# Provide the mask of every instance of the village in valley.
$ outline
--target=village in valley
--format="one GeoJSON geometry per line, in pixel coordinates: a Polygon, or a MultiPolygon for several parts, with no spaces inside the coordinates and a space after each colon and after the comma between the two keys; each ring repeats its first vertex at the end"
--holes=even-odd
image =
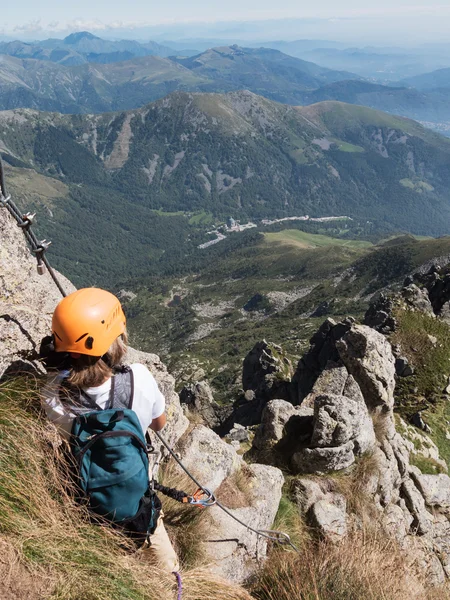
{"type": "Polygon", "coordinates": [[[260,225],[265,226],[271,225],[277,223],[289,221],[301,221],[324,222],[338,220],[352,220],[351,217],[343,216],[318,217],[314,218],[307,215],[302,216],[294,216],[271,220],[269,219],[262,219],[259,224],[250,221],[242,225],[239,220],[235,220],[232,216],[228,217],[226,223],[219,226],[213,230],[206,233],[209,235],[215,235],[216,237],[198,246],[199,249],[205,249],[227,238],[226,233],[230,233],[241,232],[252,228],[256,228],[260,225]]]}

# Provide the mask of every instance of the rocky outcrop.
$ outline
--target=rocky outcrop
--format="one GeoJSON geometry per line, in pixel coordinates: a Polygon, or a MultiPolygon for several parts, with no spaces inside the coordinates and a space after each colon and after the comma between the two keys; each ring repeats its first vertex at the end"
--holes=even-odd
{"type": "MultiPolygon", "coordinates": [[[[44,371],[38,360],[40,340],[51,332],[51,317],[56,305],[61,299],[61,294],[48,274],[38,275],[36,267],[36,260],[28,248],[22,233],[5,209],[0,207],[0,378],[6,373],[13,373],[19,371],[44,371]]],[[[75,289],[67,279],[58,274],[64,288],[68,293],[75,289]]]]}
{"type": "Polygon", "coordinates": [[[388,334],[396,330],[397,324],[395,317],[393,315],[394,304],[392,298],[389,297],[382,293],[378,297],[375,301],[371,303],[364,317],[364,324],[383,334],[388,334]]]}
{"type": "MultiPolygon", "coordinates": [[[[267,540],[246,529],[217,507],[212,507],[209,514],[210,521],[209,536],[205,543],[210,567],[217,573],[234,581],[243,581],[253,574],[267,555],[267,540]]],[[[276,516],[281,498],[282,489],[284,478],[280,470],[270,466],[255,464],[247,465],[246,505],[239,508],[230,509],[231,513],[245,523],[249,523],[254,530],[266,530],[271,528],[276,516]]]]}
{"type": "MultiPolygon", "coordinates": [[[[284,478],[280,470],[271,466],[256,464],[247,465],[233,447],[225,442],[210,429],[202,425],[197,425],[180,439],[176,448],[179,455],[184,464],[201,483],[212,492],[216,492],[219,500],[240,520],[251,525],[253,529],[269,530],[274,521],[280,502],[284,478]]],[[[209,510],[208,538],[204,543],[211,569],[219,574],[235,581],[242,581],[252,574],[259,566],[267,551],[267,540],[242,526],[219,508],[214,507],[209,510]]]]}
{"type": "MultiPolygon", "coordinates": [[[[344,492],[340,491],[333,479],[323,477],[327,472],[344,471],[350,477],[356,461],[370,461],[370,468],[362,474],[358,486],[359,493],[363,495],[370,510],[372,526],[377,526],[398,541],[424,569],[430,584],[442,583],[450,571],[448,558],[450,525],[450,478],[446,475],[424,475],[410,462],[410,456],[419,449],[437,464],[445,467],[436,447],[424,433],[417,433],[421,440],[406,439],[396,430],[393,411],[396,368],[396,359],[388,342],[379,332],[348,319],[339,324],[328,318],[311,340],[311,348],[300,362],[293,381],[297,387],[295,397],[300,406],[290,406],[280,401],[271,401],[263,413],[263,421],[255,435],[252,452],[260,452],[266,446],[265,460],[271,464],[279,464],[281,458],[297,476],[294,483],[294,497],[303,518],[322,537],[337,542],[355,527],[360,527],[363,516],[350,510],[344,492]]],[[[400,421],[400,430],[409,437],[409,425],[400,421]]]]}
{"type": "Polygon", "coordinates": [[[201,419],[205,425],[215,430],[220,429],[231,415],[232,408],[228,406],[221,406],[214,401],[213,393],[209,383],[204,381],[187,384],[180,392],[179,395],[181,403],[186,415],[192,420],[201,419]]]}
{"type": "Polygon", "coordinates": [[[287,384],[293,372],[291,363],[288,358],[284,356],[283,351],[281,347],[264,341],[258,342],[248,354],[244,360],[242,378],[242,383],[244,392],[251,391],[255,393],[255,398],[266,401],[277,398],[287,398],[288,394],[287,388],[287,384]]]}

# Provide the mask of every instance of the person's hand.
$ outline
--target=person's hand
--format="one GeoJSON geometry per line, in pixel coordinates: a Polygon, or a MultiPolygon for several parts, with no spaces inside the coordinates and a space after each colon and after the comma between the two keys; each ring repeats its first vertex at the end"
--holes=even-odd
{"type": "Polygon", "coordinates": [[[42,340],[40,345],[39,356],[40,360],[47,370],[66,370],[71,368],[71,360],[69,354],[65,352],[56,352],[54,344],[53,336],[45,336],[42,340]]]}

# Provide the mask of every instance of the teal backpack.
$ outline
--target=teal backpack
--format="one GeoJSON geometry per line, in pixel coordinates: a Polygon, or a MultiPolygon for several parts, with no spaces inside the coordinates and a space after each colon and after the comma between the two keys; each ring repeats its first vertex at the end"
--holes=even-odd
{"type": "Polygon", "coordinates": [[[132,410],[134,381],[132,369],[123,366],[112,378],[110,397],[105,408],[101,408],[83,391],[63,381],[60,388],[60,398],[65,404],[70,403],[70,410],[76,415],[72,427],[70,444],[75,463],[76,477],[81,499],[86,502],[91,513],[106,520],[138,541],[143,541],[155,531],[161,505],[149,482],[149,463],[148,454],[154,450],[147,443],[136,413],[132,410]]]}

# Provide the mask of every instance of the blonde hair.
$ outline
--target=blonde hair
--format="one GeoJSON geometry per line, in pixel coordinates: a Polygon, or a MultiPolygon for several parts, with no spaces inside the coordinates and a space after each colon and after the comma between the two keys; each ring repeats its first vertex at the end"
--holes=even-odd
{"type": "Polygon", "coordinates": [[[128,339],[126,330],[122,335],[117,338],[112,344],[106,354],[101,357],[95,357],[87,355],[81,355],[76,359],[72,359],[72,365],[69,376],[67,380],[69,384],[80,388],[97,387],[102,384],[113,375],[113,369],[121,364],[122,360],[126,353],[128,339]]]}

